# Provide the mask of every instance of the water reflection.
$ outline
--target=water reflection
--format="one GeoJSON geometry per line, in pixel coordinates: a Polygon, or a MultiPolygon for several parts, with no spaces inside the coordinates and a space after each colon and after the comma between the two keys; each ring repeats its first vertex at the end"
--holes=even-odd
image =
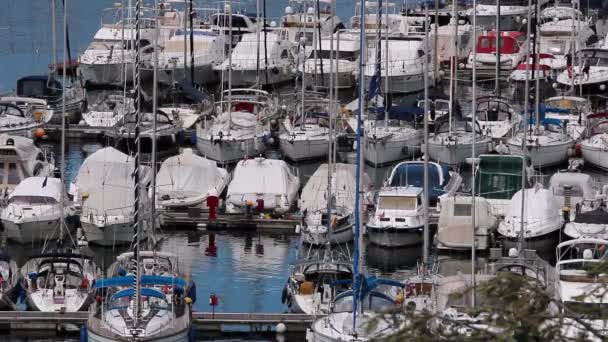
{"type": "Polygon", "coordinates": [[[414,268],[420,260],[422,256],[422,246],[410,246],[403,248],[385,248],[368,242],[365,247],[365,262],[368,270],[376,270],[385,274],[388,273],[393,273],[399,270],[406,270],[414,268]]]}

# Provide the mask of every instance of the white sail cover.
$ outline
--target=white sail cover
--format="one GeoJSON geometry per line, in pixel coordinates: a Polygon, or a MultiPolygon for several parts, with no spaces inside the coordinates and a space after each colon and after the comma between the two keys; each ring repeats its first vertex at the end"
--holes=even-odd
{"type": "Polygon", "coordinates": [[[248,200],[255,201],[258,195],[263,195],[268,207],[273,207],[274,196],[288,194],[292,185],[299,180],[291,172],[285,161],[260,158],[239,161],[235,169],[232,182],[229,184],[227,192],[227,200],[237,204],[248,200]]]}
{"type": "MultiPolygon", "coordinates": [[[[346,208],[354,212],[355,202],[356,165],[350,164],[336,163],[334,172],[332,176],[332,193],[335,199],[333,206],[346,208]]],[[[311,212],[327,208],[327,196],[328,164],[321,164],[307,182],[302,191],[301,195],[300,210],[311,212]]],[[[364,173],[361,179],[361,191],[365,192],[369,191],[371,182],[367,174],[364,173]]]]}
{"type": "MultiPolygon", "coordinates": [[[[85,159],[79,170],[74,182],[77,188],[81,192],[88,191],[101,186],[124,187],[133,187],[133,183],[134,159],[118,150],[111,147],[108,147],[98,150],[85,159]]],[[[142,183],[147,183],[149,176],[149,167],[143,167],[141,179],[142,183]]]]}
{"type": "Polygon", "coordinates": [[[51,198],[60,203],[63,189],[63,185],[60,179],[47,177],[28,177],[19,183],[9,195],[9,200],[15,197],[40,197],[51,198]]]}
{"type": "MultiPolygon", "coordinates": [[[[165,160],[162,164],[157,176],[157,195],[160,199],[165,194],[171,197],[178,194],[186,197],[203,195],[216,186],[221,175],[216,162],[194,154],[192,149],[187,148],[180,155],[171,157],[165,160]]],[[[219,194],[222,189],[216,189],[219,194]]]]}

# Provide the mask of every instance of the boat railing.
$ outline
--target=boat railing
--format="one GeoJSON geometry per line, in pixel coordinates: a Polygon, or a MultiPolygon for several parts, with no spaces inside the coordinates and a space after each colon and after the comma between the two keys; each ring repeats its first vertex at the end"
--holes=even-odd
{"type": "Polygon", "coordinates": [[[86,200],[82,208],[82,216],[91,217],[89,216],[100,217],[104,217],[104,222],[108,223],[108,217],[116,217],[121,216],[126,219],[130,219],[133,215],[134,209],[133,211],[134,206],[132,205],[123,207],[109,208],[100,209],[92,208],[86,205],[86,200]]]}

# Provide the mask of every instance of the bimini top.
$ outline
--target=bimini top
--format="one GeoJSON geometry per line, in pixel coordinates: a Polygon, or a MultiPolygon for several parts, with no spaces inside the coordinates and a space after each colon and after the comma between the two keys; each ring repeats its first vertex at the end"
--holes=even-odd
{"type": "MultiPolygon", "coordinates": [[[[150,288],[141,288],[141,295],[144,296],[164,299],[167,297],[162,292],[156,289],[150,288]]],[[[134,296],[135,292],[136,291],[132,288],[128,288],[119,291],[113,295],[112,294],[111,301],[113,301],[120,298],[126,297],[130,297],[134,296]]]]}
{"type": "MultiPolygon", "coordinates": [[[[417,161],[409,161],[397,164],[393,169],[387,182],[387,186],[394,187],[412,186],[416,187],[423,188],[424,184],[424,163],[417,161]]],[[[451,178],[447,165],[441,165],[435,162],[429,162],[428,168],[429,174],[429,200],[433,200],[445,193],[444,187],[449,183],[451,178]]]]}
{"type": "Polygon", "coordinates": [[[47,177],[28,177],[20,182],[9,196],[9,200],[15,197],[46,197],[54,199],[58,202],[60,202],[62,194],[64,190],[63,185],[60,179],[47,177]]]}

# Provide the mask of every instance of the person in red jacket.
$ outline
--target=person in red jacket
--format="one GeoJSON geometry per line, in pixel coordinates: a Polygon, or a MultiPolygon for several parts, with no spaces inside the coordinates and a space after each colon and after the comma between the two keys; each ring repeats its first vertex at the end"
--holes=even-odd
{"type": "Polygon", "coordinates": [[[219,204],[219,200],[217,192],[215,189],[211,189],[209,193],[207,199],[207,206],[209,210],[208,219],[211,221],[216,219],[217,217],[217,208],[219,204]]]}

